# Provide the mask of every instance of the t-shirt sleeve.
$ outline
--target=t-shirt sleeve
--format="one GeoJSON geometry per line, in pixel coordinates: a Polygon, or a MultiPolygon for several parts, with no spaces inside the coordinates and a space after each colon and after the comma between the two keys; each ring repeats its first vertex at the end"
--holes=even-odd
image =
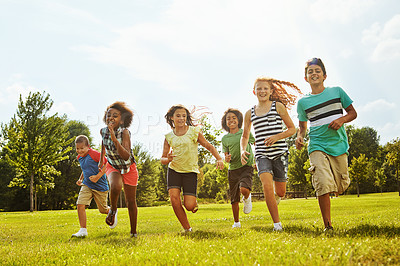
{"type": "Polygon", "coordinates": [[[349,96],[347,94],[342,88],[338,87],[339,88],[339,92],[341,101],[341,103],[344,109],[345,109],[353,103],[353,102],[349,96]]]}
{"type": "Polygon", "coordinates": [[[199,126],[194,126],[196,127],[191,127],[191,130],[192,128],[190,135],[191,133],[190,138],[191,138],[193,142],[197,143],[199,134],[201,130],[201,127],[199,126]]]}
{"type": "Polygon", "coordinates": [[[298,102],[297,106],[297,110],[298,116],[299,121],[306,122],[308,121],[308,118],[304,109],[302,105],[302,100],[301,98],[298,102]]]}
{"type": "Polygon", "coordinates": [[[221,141],[222,145],[222,150],[224,153],[228,153],[229,151],[226,141],[226,140],[225,136],[224,136],[221,141]]]}
{"type": "Polygon", "coordinates": [[[97,150],[90,149],[89,151],[89,155],[95,162],[99,162],[100,160],[100,152],[96,151],[97,150]]]}

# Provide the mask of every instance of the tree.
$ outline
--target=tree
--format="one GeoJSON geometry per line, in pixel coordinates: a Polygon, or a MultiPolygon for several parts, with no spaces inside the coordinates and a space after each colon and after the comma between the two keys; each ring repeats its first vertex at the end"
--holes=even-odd
{"type": "Polygon", "coordinates": [[[367,177],[368,171],[368,158],[366,158],[364,154],[360,154],[360,156],[352,159],[351,164],[349,168],[349,172],[351,180],[355,181],[357,190],[357,195],[359,198],[360,192],[360,183],[367,177]]]}
{"type": "MultiPolygon", "coordinates": [[[[222,152],[220,150],[221,141],[217,140],[218,136],[222,133],[222,129],[217,129],[210,124],[207,117],[205,116],[200,120],[201,122],[202,128],[202,132],[206,140],[217,149],[218,152],[222,152]]],[[[198,153],[199,151],[198,160],[200,168],[204,166],[205,164],[209,164],[212,163],[212,154],[206,149],[200,145],[199,144],[198,153]]]]}
{"type": "Polygon", "coordinates": [[[68,138],[68,132],[65,126],[66,117],[58,117],[57,113],[48,117],[46,115],[54,103],[50,98],[49,94],[36,92],[31,92],[24,102],[20,94],[17,112],[8,125],[2,125],[2,132],[4,140],[3,147],[7,150],[6,157],[7,161],[17,170],[17,177],[9,184],[12,186],[30,187],[30,211],[34,211],[34,204],[33,197],[35,185],[48,180],[47,186],[52,184],[51,179],[48,177],[58,172],[54,167],[58,162],[68,158],[64,155],[71,149],[62,149],[66,146],[73,140],[68,138]]]}
{"type": "Polygon", "coordinates": [[[387,158],[388,165],[395,166],[396,175],[396,179],[398,184],[399,197],[400,195],[400,183],[399,176],[400,156],[400,138],[396,138],[398,139],[394,140],[386,145],[386,148],[388,152],[386,156],[386,160],[387,158]]]}
{"type": "Polygon", "coordinates": [[[288,176],[288,180],[289,186],[296,190],[303,190],[306,195],[311,188],[311,182],[309,178],[307,178],[308,170],[309,167],[305,168],[304,166],[308,160],[308,156],[307,143],[301,150],[297,150],[293,145],[289,149],[290,157],[289,155],[288,176]]]}
{"type": "Polygon", "coordinates": [[[379,141],[380,137],[378,135],[376,130],[370,127],[355,128],[355,127],[351,125],[346,127],[346,132],[348,136],[349,142],[349,161],[356,157],[360,157],[360,154],[364,154],[367,159],[371,158],[376,157],[378,151],[379,145],[379,141]]]}

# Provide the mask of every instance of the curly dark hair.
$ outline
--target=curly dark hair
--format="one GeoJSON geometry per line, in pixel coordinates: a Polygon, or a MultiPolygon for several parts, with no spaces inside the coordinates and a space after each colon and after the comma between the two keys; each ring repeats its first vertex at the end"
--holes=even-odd
{"type": "Polygon", "coordinates": [[[107,113],[110,108],[116,109],[121,112],[121,119],[123,122],[123,127],[127,128],[131,125],[133,117],[133,111],[129,108],[125,102],[117,101],[107,107],[104,115],[103,120],[106,124],[107,123],[106,121],[107,117],[107,113]]]}
{"type": "Polygon", "coordinates": [[[190,126],[194,126],[193,120],[191,114],[188,109],[184,106],[180,104],[176,104],[178,105],[174,105],[170,108],[169,109],[164,117],[165,117],[167,123],[173,128],[175,127],[173,122],[171,118],[172,118],[176,110],[180,109],[184,109],[185,110],[187,115],[186,120],[186,124],[190,126]]]}
{"type": "Polygon", "coordinates": [[[230,132],[230,130],[226,122],[226,118],[229,112],[235,114],[238,120],[238,128],[240,128],[242,127],[243,119],[243,114],[237,109],[232,108],[228,108],[224,113],[224,114],[221,120],[221,125],[224,130],[228,132],[230,132]]]}

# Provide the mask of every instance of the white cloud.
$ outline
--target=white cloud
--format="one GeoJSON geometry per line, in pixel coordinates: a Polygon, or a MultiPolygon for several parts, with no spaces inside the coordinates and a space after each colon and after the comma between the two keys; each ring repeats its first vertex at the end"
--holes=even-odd
{"type": "MultiPolygon", "coordinates": [[[[22,82],[16,82],[11,85],[1,90],[0,91],[0,103],[5,104],[14,104],[19,101],[19,98],[21,94],[22,98],[26,98],[29,94],[31,92],[36,92],[40,90],[32,86],[26,84],[22,82]]],[[[11,77],[14,78],[16,77],[11,77]]]]}
{"type": "Polygon", "coordinates": [[[357,107],[357,111],[360,112],[366,113],[369,112],[379,112],[383,110],[384,111],[389,111],[397,108],[397,107],[396,103],[392,103],[387,101],[384,99],[378,99],[372,102],[369,102],[363,106],[359,107],[357,107]]]}
{"type": "Polygon", "coordinates": [[[363,35],[362,42],[367,45],[373,45],[374,49],[371,55],[370,59],[373,61],[378,62],[396,60],[400,58],[400,14],[397,14],[388,21],[387,21],[383,27],[378,23],[374,23],[370,28],[363,31],[363,35]]]}
{"type": "Polygon", "coordinates": [[[53,105],[53,111],[54,111],[60,114],[66,114],[75,113],[76,111],[76,109],[72,103],[68,102],[61,102],[53,105]]]}
{"type": "Polygon", "coordinates": [[[323,22],[325,21],[338,22],[345,24],[361,16],[373,6],[376,2],[376,0],[338,0],[334,1],[328,0],[318,0],[310,6],[309,12],[311,17],[313,17],[316,21],[323,22]]]}

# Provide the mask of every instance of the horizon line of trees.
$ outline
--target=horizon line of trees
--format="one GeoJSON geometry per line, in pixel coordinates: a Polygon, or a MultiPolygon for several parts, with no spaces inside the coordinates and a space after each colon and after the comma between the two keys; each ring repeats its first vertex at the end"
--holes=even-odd
{"type": "MultiPolygon", "coordinates": [[[[49,94],[45,92],[30,93],[25,100],[20,96],[17,111],[9,123],[1,125],[0,142],[0,211],[49,210],[74,209],[80,188],[75,183],[81,173],[74,144],[75,137],[82,134],[88,136],[92,140],[91,133],[87,125],[80,121],[70,120],[64,115],[47,115],[53,104],[49,94]]],[[[399,166],[400,160],[400,138],[379,146],[379,137],[375,129],[368,127],[357,128],[353,126],[346,126],[350,146],[349,153],[349,173],[352,182],[346,193],[359,195],[363,193],[398,191],[400,196],[399,166]]],[[[134,143],[133,147],[139,173],[137,196],[138,206],[153,206],[169,200],[166,182],[167,167],[163,165],[138,143],[134,143]]],[[[212,155],[199,145],[199,166],[201,171],[198,177],[198,198],[213,199],[218,202],[228,202],[228,163],[224,170],[216,170],[212,155]]],[[[294,146],[295,135],[287,139],[289,148],[288,191],[300,191],[309,196],[315,195],[311,182],[311,176],[307,169],[310,167],[306,145],[302,150],[296,150],[294,146]]],[[[207,117],[203,117],[201,124],[204,137],[221,152],[219,137],[223,131],[211,126],[207,117]]],[[[253,191],[262,193],[262,186],[255,170],[253,180],[253,191]]],[[[120,206],[124,206],[124,196],[120,197],[120,206]]]]}

